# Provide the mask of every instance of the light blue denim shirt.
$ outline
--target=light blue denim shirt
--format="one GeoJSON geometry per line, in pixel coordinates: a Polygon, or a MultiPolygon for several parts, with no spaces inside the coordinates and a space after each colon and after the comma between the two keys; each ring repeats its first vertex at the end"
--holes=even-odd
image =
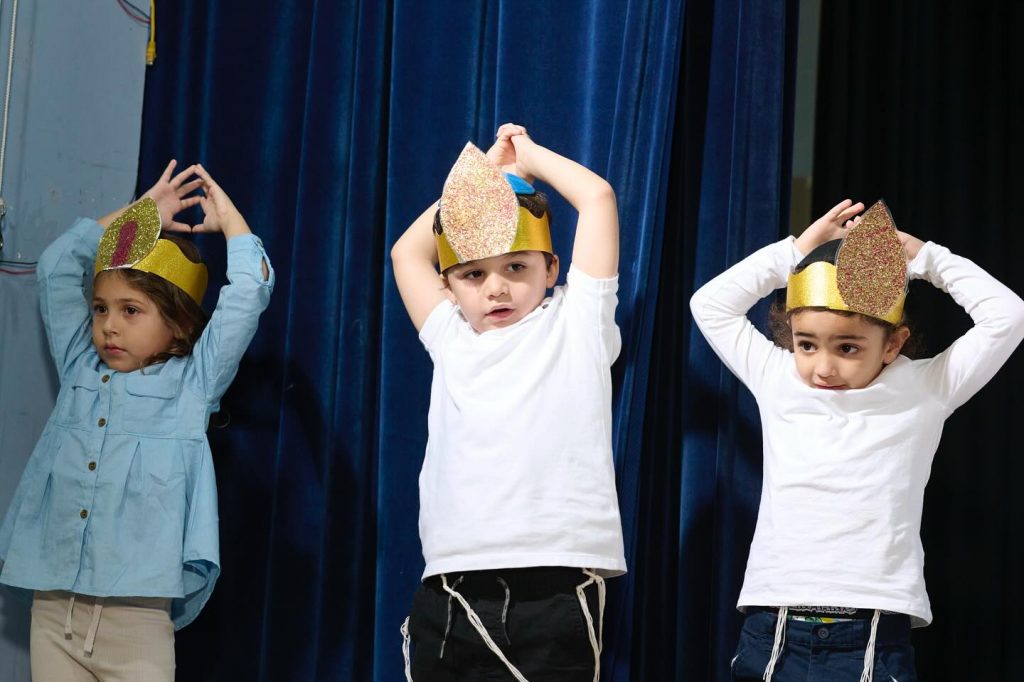
{"type": "Polygon", "coordinates": [[[219,573],[218,506],[213,464],[206,431],[210,414],[218,410],[219,400],[232,381],[273,289],[274,273],[264,282],[261,263],[271,267],[258,237],[247,235],[228,240],[227,285],[221,289],[216,309],[190,355],[127,373],[114,372],[101,361],[91,341],[91,302],[85,298],[102,229],[96,221],[80,219],[43,252],[38,265],[41,311],[61,384],[57,402],[28,463],[0,531],[0,583],[30,590],[64,590],[95,596],[172,597],[172,619],[178,630],[193,620],[208,599],[219,573]]]}

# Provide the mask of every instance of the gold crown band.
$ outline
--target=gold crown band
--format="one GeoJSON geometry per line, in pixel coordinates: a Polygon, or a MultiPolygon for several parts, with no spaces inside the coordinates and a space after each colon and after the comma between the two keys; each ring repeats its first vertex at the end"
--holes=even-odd
{"type": "Polygon", "coordinates": [[[183,291],[200,306],[209,280],[206,266],[188,259],[176,243],[159,237],[161,228],[159,212],[154,199],[144,198],[127,208],[106,228],[98,246],[95,264],[95,274],[108,270],[131,269],[153,274],[173,284],[183,291]]]}
{"type": "Polygon", "coordinates": [[[440,198],[435,233],[440,269],[442,273],[455,265],[514,252],[536,250],[553,254],[548,212],[537,218],[520,204],[514,187],[528,193],[529,184],[518,178],[510,179],[488,160],[485,154],[471,143],[467,143],[449,173],[440,198]]]}
{"type": "Polygon", "coordinates": [[[876,315],[849,307],[840,293],[837,281],[837,267],[826,261],[819,261],[810,264],[798,273],[789,275],[786,299],[786,312],[805,307],[820,307],[834,310],[855,312],[886,321],[896,326],[902,322],[906,295],[906,290],[888,312],[883,315],[876,315]]]}
{"type": "MultiPolygon", "coordinates": [[[[505,253],[509,253],[532,250],[553,254],[553,250],[550,232],[549,214],[546,212],[540,217],[535,216],[523,206],[519,206],[515,237],[511,245],[505,253]]],[[[444,232],[436,235],[440,269],[442,273],[451,267],[467,261],[461,260],[450,245],[444,232]]]]}
{"type": "Polygon", "coordinates": [[[130,268],[158,276],[173,284],[182,290],[201,307],[208,281],[208,270],[204,264],[194,262],[188,259],[177,245],[166,239],[159,239],[153,249],[138,263],[130,268]]]}

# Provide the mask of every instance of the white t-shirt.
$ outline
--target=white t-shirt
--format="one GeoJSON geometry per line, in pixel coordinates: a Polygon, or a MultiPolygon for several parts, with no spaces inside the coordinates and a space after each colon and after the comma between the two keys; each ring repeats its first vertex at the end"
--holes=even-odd
{"type": "Polygon", "coordinates": [[[976,265],[929,241],[910,265],[910,274],[948,292],[971,316],[975,326],[937,357],[913,361],[901,355],[864,389],[826,391],[805,386],[797,373],[793,354],[769,342],[745,317],[750,306],[786,283],[789,274],[802,257],[790,238],[761,249],[701,288],[690,301],[695,321],[719,357],[754,394],[759,407],[763,433],[764,473],[759,512],[738,607],[818,605],[889,610],[910,615],[915,626],[928,625],[932,616],[923,576],[924,555],[919,535],[924,491],[945,419],[990,380],[1024,337],[1024,301],[976,265]]]}
{"type": "Polygon", "coordinates": [[[419,334],[434,363],[428,423],[429,436],[420,480],[420,533],[426,565],[424,577],[454,571],[543,566],[587,567],[609,576],[624,573],[625,563],[611,449],[611,365],[619,353],[622,340],[614,320],[618,279],[595,279],[571,267],[565,285],[554,289],[553,295],[516,324],[481,334],[474,331],[456,306],[445,300],[432,311],[419,334]]]}

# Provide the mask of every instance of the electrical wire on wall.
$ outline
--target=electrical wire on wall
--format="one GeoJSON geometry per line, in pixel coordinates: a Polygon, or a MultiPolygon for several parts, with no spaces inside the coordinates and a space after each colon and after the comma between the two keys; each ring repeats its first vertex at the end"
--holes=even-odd
{"type": "Polygon", "coordinates": [[[0,132],[0,252],[3,248],[3,233],[4,221],[7,211],[7,204],[3,191],[5,176],[6,147],[7,145],[10,99],[14,59],[18,4],[18,0],[13,0],[11,14],[11,26],[9,42],[7,71],[4,91],[2,125],[0,132]]]}
{"type": "MultiPolygon", "coordinates": [[[[3,101],[2,126],[0,130],[0,253],[4,247],[3,230],[8,204],[3,192],[5,177],[10,101],[16,40],[16,32],[19,0],[12,0],[11,15],[11,25],[8,49],[8,58],[3,101]]],[[[136,23],[147,26],[149,32],[146,53],[146,61],[150,66],[156,58],[155,37],[155,0],[151,0],[148,14],[130,0],[116,0],[118,7],[136,23]]],[[[30,262],[0,259],[0,273],[10,275],[29,275],[35,272],[35,262],[30,262]]],[[[0,16],[2,16],[2,0],[0,0],[0,16]]]]}
{"type": "Polygon", "coordinates": [[[148,26],[149,35],[146,52],[146,61],[147,65],[152,65],[156,57],[155,34],[155,0],[150,0],[150,8],[148,14],[135,4],[129,0],[115,0],[124,13],[130,17],[136,24],[148,26]]]}

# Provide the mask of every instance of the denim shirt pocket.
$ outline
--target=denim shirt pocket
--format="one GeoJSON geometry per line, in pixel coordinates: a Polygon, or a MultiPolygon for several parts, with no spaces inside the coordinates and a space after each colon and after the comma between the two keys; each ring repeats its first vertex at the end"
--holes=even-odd
{"type": "Polygon", "coordinates": [[[166,435],[174,430],[176,421],[177,403],[176,397],[181,389],[179,378],[133,374],[125,378],[126,403],[123,418],[123,427],[126,432],[141,435],[166,435]]]}
{"type": "Polygon", "coordinates": [[[57,421],[62,424],[72,426],[77,426],[88,423],[98,394],[100,378],[100,372],[83,364],[76,369],[70,379],[62,389],[62,394],[59,398],[59,408],[57,412],[57,421]]]}

